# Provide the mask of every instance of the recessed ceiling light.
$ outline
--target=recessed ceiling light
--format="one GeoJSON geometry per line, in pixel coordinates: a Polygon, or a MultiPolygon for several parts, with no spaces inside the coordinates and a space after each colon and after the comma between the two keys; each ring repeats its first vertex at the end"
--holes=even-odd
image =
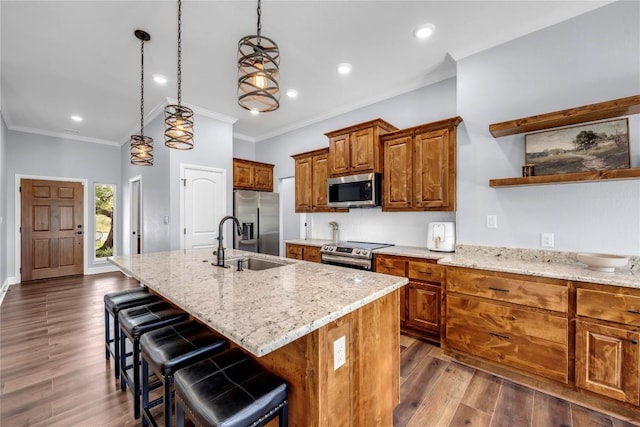
{"type": "Polygon", "coordinates": [[[298,91],[294,89],[289,89],[288,91],[287,89],[286,95],[290,98],[296,98],[298,95],[298,91]]]}
{"type": "Polygon", "coordinates": [[[428,23],[417,28],[414,32],[414,36],[419,39],[425,39],[431,36],[435,29],[435,25],[428,23]]]}
{"type": "Polygon", "coordinates": [[[259,115],[260,112],[257,110],[250,110],[250,113],[255,116],[255,115],[259,115]]]}
{"type": "Polygon", "coordinates": [[[339,64],[337,69],[340,74],[345,75],[349,74],[352,68],[351,64],[347,63],[342,63],[340,64],[339,64]]]}
{"type": "Polygon", "coordinates": [[[165,76],[158,74],[154,74],[153,76],[153,80],[158,84],[163,85],[167,83],[167,79],[165,76]]]}
{"type": "Polygon", "coordinates": [[[82,122],[83,120],[83,118],[81,116],[77,115],[71,115],[70,117],[73,121],[78,122],[82,122]]]}

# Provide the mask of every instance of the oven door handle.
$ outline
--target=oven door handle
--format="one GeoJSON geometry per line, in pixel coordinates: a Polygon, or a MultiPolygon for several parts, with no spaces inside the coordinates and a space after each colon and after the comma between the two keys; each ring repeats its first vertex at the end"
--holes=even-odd
{"type": "Polygon", "coordinates": [[[359,259],[342,256],[337,256],[323,253],[321,256],[321,260],[324,262],[331,263],[334,265],[351,266],[355,266],[370,270],[371,268],[371,260],[367,259],[359,259]]]}

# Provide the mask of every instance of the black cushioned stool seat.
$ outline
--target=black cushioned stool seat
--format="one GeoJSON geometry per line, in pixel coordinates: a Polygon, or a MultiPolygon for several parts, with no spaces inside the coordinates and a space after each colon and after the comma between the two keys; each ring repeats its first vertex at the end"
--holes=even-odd
{"type": "Polygon", "coordinates": [[[120,383],[122,391],[125,391],[128,384],[133,392],[134,418],[140,418],[140,340],[141,336],[147,332],[187,320],[188,314],[163,301],[153,303],[120,311],[118,316],[119,318],[121,334],[121,348],[125,348],[127,338],[132,342],[133,346],[132,354],[133,358],[132,366],[128,366],[126,357],[121,357],[121,379],[120,383]],[[131,367],[133,372],[130,376],[127,371],[131,367]]]}
{"type": "Polygon", "coordinates": [[[288,407],[286,382],[263,368],[255,361],[237,348],[229,350],[178,370],[174,377],[175,394],[177,410],[177,426],[183,427],[185,411],[193,423],[198,426],[233,427],[262,426],[278,415],[280,427],[288,426],[288,407]]]}
{"type": "Polygon", "coordinates": [[[172,399],[171,395],[174,373],[181,368],[200,361],[228,349],[228,342],[217,336],[206,327],[195,321],[189,321],[161,328],[144,334],[140,341],[140,346],[142,358],[142,405],[143,427],[147,426],[149,422],[153,425],[158,425],[150,411],[150,409],[164,402],[164,426],[170,427],[172,416],[172,399]],[[164,392],[162,397],[149,403],[149,367],[153,371],[163,384],[164,392]]]}
{"type": "Polygon", "coordinates": [[[104,298],[105,314],[105,351],[106,359],[109,360],[112,355],[114,359],[114,375],[117,380],[120,374],[120,331],[118,317],[119,311],[125,309],[154,302],[159,301],[158,297],[150,294],[144,286],[131,289],[105,294],[104,298]],[[113,317],[113,338],[111,333],[110,318],[113,317]]]}

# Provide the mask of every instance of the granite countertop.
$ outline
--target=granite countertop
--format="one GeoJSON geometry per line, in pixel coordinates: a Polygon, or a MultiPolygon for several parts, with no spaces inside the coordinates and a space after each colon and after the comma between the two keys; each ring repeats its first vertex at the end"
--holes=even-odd
{"type": "Polygon", "coordinates": [[[453,253],[431,251],[423,247],[405,246],[390,246],[383,248],[374,250],[374,254],[380,254],[402,256],[436,260],[451,257],[453,253]]]}
{"type": "Polygon", "coordinates": [[[613,272],[603,272],[591,270],[580,263],[567,263],[526,260],[498,256],[476,255],[456,255],[439,260],[438,263],[443,265],[473,268],[496,271],[576,281],[635,288],[640,289],[640,271],[628,269],[617,269],[613,272]]]}
{"type": "Polygon", "coordinates": [[[393,276],[230,249],[225,250],[227,261],[247,256],[286,263],[284,266],[260,271],[246,270],[238,272],[233,261],[233,268],[222,268],[211,265],[210,261],[214,260],[211,249],[194,249],[182,251],[162,252],[128,256],[110,257],[109,261],[160,295],[166,298],[244,349],[259,357],[275,350],[403,286],[408,280],[404,278],[393,276]]]}
{"type": "Polygon", "coordinates": [[[332,244],[333,242],[332,240],[318,239],[296,239],[292,240],[286,240],[285,243],[295,244],[299,245],[303,245],[321,247],[326,244],[332,244]]]}

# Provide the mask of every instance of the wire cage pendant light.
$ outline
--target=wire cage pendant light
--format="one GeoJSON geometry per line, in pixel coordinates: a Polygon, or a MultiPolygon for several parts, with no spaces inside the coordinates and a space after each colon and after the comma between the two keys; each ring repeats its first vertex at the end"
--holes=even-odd
{"type": "Polygon", "coordinates": [[[258,0],[257,15],[257,35],[244,36],[238,43],[238,104],[249,111],[264,112],[274,111],[278,109],[280,96],[279,85],[279,67],[280,55],[278,45],[271,39],[261,35],[261,0],[258,0]]]}
{"type": "Polygon", "coordinates": [[[151,38],[149,34],[142,30],[135,30],[134,34],[141,42],[141,87],[140,91],[141,95],[140,110],[140,135],[131,135],[130,148],[130,161],[132,165],[149,166],[153,166],[153,138],[144,135],[144,45],[145,41],[149,41],[151,38]]]}
{"type": "Polygon", "coordinates": [[[166,105],[165,111],[165,145],[173,149],[186,150],[192,149],[194,144],[193,139],[193,111],[188,107],[181,105],[181,30],[181,0],[178,0],[178,22],[177,51],[178,55],[177,68],[177,104],[166,105]]]}

